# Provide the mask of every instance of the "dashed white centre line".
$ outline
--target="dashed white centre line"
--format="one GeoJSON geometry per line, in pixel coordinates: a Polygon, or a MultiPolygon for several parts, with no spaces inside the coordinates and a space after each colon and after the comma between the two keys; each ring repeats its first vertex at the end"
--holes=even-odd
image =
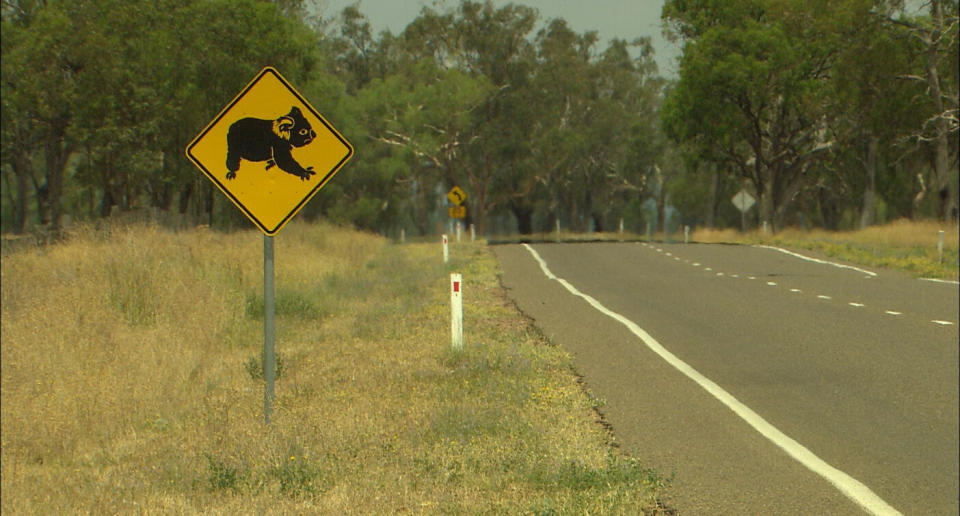
{"type": "Polygon", "coordinates": [[[954,323],[949,321],[937,320],[931,320],[931,322],[936,324],[943,325],[953,325],[954,323]]]}
{"type": "Polygon", "coordinates": [[[900,515],[901,513],[882,499],[864,484],[842,471],[827,463],[807,448],[775,427],[750,408],[738,400],[731,394],[668,350],[634,322],[619,313],[611,311],[594,298],[580,291],[564,279],[558,277],[551,272],[546,263],[530,245],[523,244],[537,262],[546,277],[559,283],[571,294],[581,298],[598,311],[624,325],[652,351],[677,370],[692,380],[758,432],[797,461],[826,480],[846,496],[870,513],[876,515],[900,515]]]}
{"type": "Polygon", "coordinates": [[[821,299],[829,300],[833,298],[832,297],[827,295],[818,295],[817,297],[821,299]]]}
{"type": "Polygon", "coordinates": [[[776,286],[777,284],[778,283],[771,281],[766,282],[766,284],[770,286],[776,286]]]}
{"type": "Polygon", "coordinates": [[[798,293],[803,292],[799,289],[795,288],[791,288],[790,291],[791,292],[798,293]]]}
{"type": "Polygon", "coordinates": [[[847,303],[851,306],[856,307],[864,307],[865,305],[861,303],[853,302],[852,302],[847,303]]]}
{"type": "Polygon", "coordinates": [[[889,315],[892,315],[897,316],[902,315],[902,312],[896,311],[886,310],[885,313],[889,315]]]}

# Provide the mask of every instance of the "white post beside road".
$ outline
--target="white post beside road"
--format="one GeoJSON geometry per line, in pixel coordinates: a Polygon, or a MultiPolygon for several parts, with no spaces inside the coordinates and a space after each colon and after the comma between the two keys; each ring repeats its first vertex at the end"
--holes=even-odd
{"type": "Polygon", "coordinates": [[[457,244],[461,242],[462,225],[459,221],[456,224],[456,238],[457,244]]]}
{"type": "Polygon", "coordinates": [[[619,233],[622,237],[624,230],[624,222],[623,218],[620,218],[619,221],[619,233]]]}
{"type": "Polygon", "coordinates": [[[463,330],[462,307],[462,275],[458,273],[452,273],[450,277],[451,281],[451,319],[452,347],[454,351],[460,351],[463,347],[463,330]]]}
{"type": "Polygon", "coordinates": [[[684,228],[684,243],[687,244],[689,243],[689,237],[690,229],[689,225],[685,225],[684,228]]]}
{"type": "Polygon", "coordinates": [[[405,229],[401,228],[400,235],[400,242],[401,244],[405,244],[405,229]]]}
{"type": "Polygon", "coordinates": [[[475,242],[476,237],[475,226],[474,224],[470,224],[471,242],[471,243],[475,242]]]}
{"type": "Polygon", "coordinates": [[[560,229],[561,231],[559,216],[556,220],[556,236],[555,238],[556,242],[560,242],[561,238],[560,237],[560,229]]]}
{"type": "Polygon", "coordinates": [[[942,263],[943,261],[944,234],[944,230],[939,230],[938,237],[938,242],[937,246],[938,254],[938,263],[942,263]]]}
{"type": "Polygon", "coordinates": [[[446,234],[442,234],[442,243],[444,263],[449,263],[449,259],[448,238],[446,234]]]}

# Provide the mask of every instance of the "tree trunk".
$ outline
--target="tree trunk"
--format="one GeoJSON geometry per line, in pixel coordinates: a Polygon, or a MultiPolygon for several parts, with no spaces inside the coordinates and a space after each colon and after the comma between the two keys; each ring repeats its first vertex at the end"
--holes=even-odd
{"type": "Polygon", "coordinates": [[[764,221],[768,226],[768,230],[773,230],[774,216],[775,171],[769,170],[762,189],[758,189],[760,199],[758,199],[761,228],[764,221]]]}
{"type": "Polygon", "coordinates": [[[952,187],[951,182],[952,171],[950,167],[949,122],[945,116],[946,115],[938,69],[938,62],[940,55],[940,37],[945,34],[943,8],[940,0],[933,0],[929,3],[931,17],[935,28],[927,52],[927,61],[926,66],[928,89],[929,94],[933,102],[937,118],[934,124],[936,133],[935,138],[935,188],[938,194],[937,203],[938,217],[943,221],[948,221],[952,219],[957,206],[957,191],[952,187]]]}
{"type": "Polygon", "coordinates": [[[876,175],[877,157],[878,137],[871,135],[868,142],[867,153],[865,164],[866,179],[866,183],[860,221],[860,229],[864,229],[874,224],[875,220],[876,204],[876,175]]]}
{"type": "Polygon", "coordinates": [[[591,215],[593,223],[593,228],[594,232],[601,233],[605,231],[604,222],[603,224],[604,218],[602,215],[596,214],[591,215]]]}
{"type": "Polygon", "coordinates": [[[840,215],[835,197],[831,191],[821,186],[818,190],[818,205],[822,224],[825,229],[832,230],[837,230],[839,223],[840,215]]]}
{"type": "Polygon", "coordinates": [[[65,169],[69,156],[69,149],[65,147],[65,123],[56,123],[50,128],[51,132],[48,136],[45,144],[46,164],[46,182],[47,194],[46,203],[49,215],[50,229],[55,234],[60,231],[61,208],[60,204],[63,188],[63,180],[65,169]]]}
{"type": "Polygon", "coordinates": [[[706,226],[709,230],[715,228],[716,215],[718,204],[717,200],[718,194],[719,174],[715,165],[710,165],[711,170],[710,175],[710,185],[708,194],[706,216],[706,226]]]}
{"type": "Polygon", "coordinates": [[[662,184],[656,198],[657,218],[657,233],[665,234],[665,222],[666,194],[665,189],[662,184]]]}
{"type": "Polygon", "coordinates": [[[27,204],[29,193],[30,161],[27,155],[22,152],[17,152],[14,158],[12,165],[16,181],[16,199],[14,211],[14,232],[21,235],[25,232],[25,228],[27,213],[27,204]]]}
{"type": "Polygon", "coordinates": [[[529,235],[533,233],[532,222],[533,209],[529,206],[515,205],[511,206],[511,210],[516,218],[517,219],[518,231],[521,235],[529,235]]]}

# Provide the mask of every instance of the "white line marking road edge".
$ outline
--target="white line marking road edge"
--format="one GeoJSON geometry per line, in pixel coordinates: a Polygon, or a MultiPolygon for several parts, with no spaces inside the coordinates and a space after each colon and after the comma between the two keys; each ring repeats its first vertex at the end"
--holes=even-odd
{"type": "Polygon", "coordinates": [[[763,245],[755,245],[752,247],[756,247],[776,250],[784,253],[793,256],[809,261],[824,264],[835,266],[835,267],[851,269],[871,276],[876,277],[877,273],[856,267],[818,259],[806,256],[784,249],[776,247],[763,245]]]}
{"type": "Polygon", "coordinates": [[[608,309],[592,297],[581,292],[568,282],[552,273],[546,263],[534,249],[527,244],[523,244],[537,262],[547,278],[558,281],[562,285],[572,294],[583,299],[597,310],[622,324],[643,341],[647,347],[676,369],[695,382],[765,437],[807,468],[824,478],[850,499],[873,515],[900,515],[901,513],[888,504],[859,481],[828,464],[802,445],[783,433],[718,385],[704,376],[665,348],[637,324],[623,316],[608,309]]]}
{"type": "Polygon", "coordinates": [[[925,281],[942,283],[949,284],[960,285],[960,281],[946,280],[942,279],[930,278],[918,278],[921,280],[925,281]]]}

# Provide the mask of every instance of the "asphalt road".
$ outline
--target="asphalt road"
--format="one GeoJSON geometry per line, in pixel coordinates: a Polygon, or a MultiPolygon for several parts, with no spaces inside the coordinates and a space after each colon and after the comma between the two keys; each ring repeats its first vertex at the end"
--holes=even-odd
{"type": "Polygon", "coordinates": [[[901,514],[957,515],[960,492],[958,311],[958,285],[923,281],[880,269],[874,277],[860,270],[809,261],[773,249],[726,245],[686,244],[583,243],[494,246],[503,271],[502,282],[520,309],[532,318],[548,338],[574,355],[575,366],[594,395],[607,401],[602,410],[621,448],[674,479],[670,503],[683,514],[866,514],[862,500],[840,491],[856,483],[901,514]],[[663,348],[826,465],[836,473],[824,477],[786,451],[794,445],[781,446],[669,362],[612,313],[632,322],[663,348]],[[549,278],[530,250],[537,252],[550,272],[610,312],[606,314],[555,279],[549,278]]]}

